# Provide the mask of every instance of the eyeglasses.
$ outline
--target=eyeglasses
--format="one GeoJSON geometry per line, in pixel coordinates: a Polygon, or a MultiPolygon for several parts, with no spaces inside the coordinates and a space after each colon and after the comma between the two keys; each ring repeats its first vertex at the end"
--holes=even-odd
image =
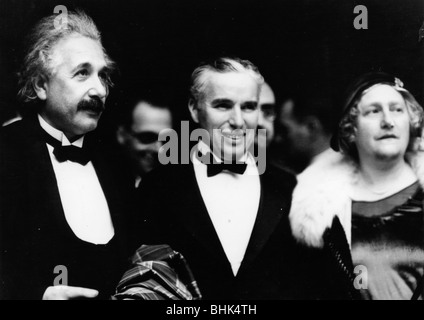
{"type": "Polygon", "coordinates": [[[143,131],[145,132],[136,133],[132,132],[131,135],[141,143],[144,144],[149,144],[157,142],[159,139],[159,134],[155,132],[149,131],[143,131]]]}

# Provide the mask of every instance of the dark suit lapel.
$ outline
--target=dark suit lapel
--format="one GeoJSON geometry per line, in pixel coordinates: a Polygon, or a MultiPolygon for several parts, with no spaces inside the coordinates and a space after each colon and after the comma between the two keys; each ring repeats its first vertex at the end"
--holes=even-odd
{"type": "Polygon", "coordinates": [[[118,156],[115,152],[114,146],[103,142],[95,132],[86,135],[84,142],[84,147],[89,149],[92,155],[92,162],[107,202],[115,233],[114,239],[117,241],[120,248],[121,257],[125,259],[136,249],[133,247],[130,221],[133,214],[135,192],[132,176],[125,171],[126,168],[120,166],[118,156]]]}
{"type": "Polygon", "coordinates": [[[57,232],[64,232],[65,221],[63,209],[57,184],[56,178],[48,151],[45,141],[42,136],[42,131],[37,118],[32,117],[21,121],[24,121],[23,139],[26,143],[26,150],[27,158],[25,161],[27,167],[26,170],[28,177],[29,194],[32,211],[36,214],[29,219],[34,219],[34,223],[40,227],[56,228],[57,232]]]}
{"type": "Polygon", "coordinates": [[[227,271],[232,274],[232,269],[212,222],[209,215],[196,179],[193,165],[190,162],[190,165],[180,165],[182,181],[181,190],[184,190],[180,194],[182,198],[181,202],[184,206],[181,211],[182,223],[187,230],[212,256],[216,257],[216,261],[221,263],[227,271]]]}
{"type": "Polygon", "coordinates": [[[239,271],[238,276],[242,273],[244,269],[248,267],[258,256],[279,224],[283,216],[284,216],[288,213],[289,199],[285,199],[284,190],[280,190],[273,185],[270,173],[266,171],[263,175],[260,176],[261,186],[261,195],[258,213],[246,253],[239,271]]]}
{"type": "Polygon", "coordinates": [[[108,204],[110,212],[114,225],[119,221],[118,217],[120,212],[122,208],[119,207],[120,203],[119,198],[119,191],[117,187],[117,182],[114,178],[117,173],[112,171],[113,166],[109,165],[108,153],[101,153],[101,147],[97,144],[101,142],[97,140],[94,136],[87,136],[85,142],[84,140],[84,145],[89,144],[90,151],[92,154],[92,162],[94,167],[101,186],[108,204]]]}

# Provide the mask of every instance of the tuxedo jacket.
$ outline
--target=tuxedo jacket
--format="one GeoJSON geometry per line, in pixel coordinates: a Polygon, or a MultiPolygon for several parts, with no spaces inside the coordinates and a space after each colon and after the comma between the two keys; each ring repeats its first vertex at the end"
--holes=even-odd
{"type": "Polygon", "coordinates": [[[292,238],[288,220],[292,192],[297,180],[294,176],[274,167],[267,167],[265,173],[260,176],[261,189],[260,204],[250,241],[238,274],[235,277],[209,215],[196,180],[193,164],[187,165],[167,165],[154,170],[144,178],[138,191],[139,209],[143,210],[144,220],[139,222],[143,225],[140,234],[140,242],[146,244],[167,244],[184,256],[192,270],[204,299],[244,299],[304,299],[301,265],[303,257],[299,254],[298,247],[292,238]]]}
{"type": "Polygon", "coordinates": [[[113,289],[120,277],[125,266],[126,259],[134,248],[130,244],[130,223],[132,208],[133,184],[131,175],[119,166],[116,154],[103,145],[102,141],[93,136],[87,135],[84,142],[92,146],[92,161],[107,201],[115,231],[115,237],[106,245],[94,245],[78,239],[70,228],[65,218],[55,175],[42,130],[36,117],[30,117],[2,129],[0,135],[0,218],[1,274],[0,293],[4,299],[40,299],[46,288],[55,284],[65,284],[98,289],[101,297],[106,298],[113,293],[113,289]]]}

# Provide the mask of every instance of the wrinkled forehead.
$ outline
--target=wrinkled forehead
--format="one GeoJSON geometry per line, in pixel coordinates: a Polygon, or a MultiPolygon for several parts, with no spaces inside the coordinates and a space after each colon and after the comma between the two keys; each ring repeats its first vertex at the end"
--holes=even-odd
{"type": "Polygon", "coordinates": [[[248,72],[228,72],[226,73],[210,72],[205,80],[204,93],[207,97],[217,99],[243,100],[250,101],[259,101],[260,85],[248,72]]]}
{"type": "Polygon", "coordinates": [[[50,65],[52,69],[64,68],[69,70],[81,65],[85,65],[100,70],[107,67],[106,56],[100,42],[87,37],[75,34],[64,38],[58,41],[52,49],[50,57],[50,65]]]}
{"type": "Polygon", "coordinates": [[[168,109],[155,106],[141,100],[135,107],[133,111],[132,118],[132,128],[134,132],[148,131],[159,132],[164,129],[171,128],[172,124],[172,116],[170,110],[168,109]]]}

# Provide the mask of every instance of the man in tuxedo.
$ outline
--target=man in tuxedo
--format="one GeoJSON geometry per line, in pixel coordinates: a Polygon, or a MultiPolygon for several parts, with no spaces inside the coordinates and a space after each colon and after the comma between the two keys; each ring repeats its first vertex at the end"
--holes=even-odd
{"type": "Polygon", "coordinates": [[[198,143],[190,157],[190,164],[168,165],[159,167],[148,174],[141,184],[139,198],[144,213],[143,244],[168,244],[175,250],[183,254],[191,268],[205,299],[296,299],[302,296],[302,288],[297,261],[299,256],[289,228],[288,219],[292,191],[296,183],[295,176],[270,166],[261,175],[254,157],[248,150],[254,141],[259,112],[258,103],[263,79],[256,67],[248,61],[239,59],[221,58],[209,63],[202,64],[193,72],[189,109],[192,118],[206,133],[207,137],[198,143]]]}
{"type": "Polygon", "coordinates": [[[90,17],[82,12],[69,12],[63,25],[57,24],[55,15],[44,18],[35,27],[29,37],[28,49],[20,74],[19,95],[25,106],[24,119],[3,128],[0,134],[0,212],[1,260],[2,264],[0,290],[4,299],[58,299],[107,298],[112,294],[125,266],[128,250],[133,250],[128,241],[128,221],[125,217],[131,212],[131,192],[133,188],[131,175],[121,168],[112,150],[102,143],[93,133],[103,112],[110,85],[109,77],[114,65],[102,45],[99,31],[90,17]]]}

